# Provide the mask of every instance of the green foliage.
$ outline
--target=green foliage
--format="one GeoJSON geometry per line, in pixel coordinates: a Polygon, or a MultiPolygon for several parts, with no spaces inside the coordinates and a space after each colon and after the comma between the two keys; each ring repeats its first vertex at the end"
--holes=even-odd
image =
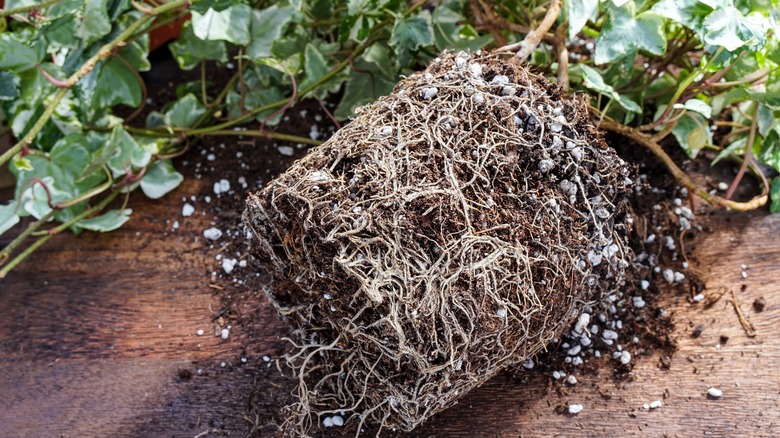
{"type": "MultiPolygon", "coordinates": [[[[126,208],[106,212],[86,210],[113,195],[138,189],[154,200],[174,190],[184,179],[169,158],[198,138],[255,121],[271,127],[283,117],[279,110],[293,97],[338,100],[334,117],[347,120],[357,108],[390,92],[400,76],[411,73],[445,50],[477,50],[503,40],[514,42],[523,36],[509,30],[534,27],[546,11],[544,2],[513,0],[480,3],[491,24],[477,23],[467,0],[450,0],[428,3],[393,0],[286,0],[275,2],[215,0],[152,2],[63,0],[39,10],[0,19],[0,129],[7,126],[14,138],[30,137],[30,146],[0,159],[1,165],[9,165],[17,180],[15,200],[0,206],[0,235],[26,216],[50,216],[74,230],[108,231],[121,227],[132,215],[126,208]],[[169,49],[180,68],[197,74],[208,62],[233,77],[218,90],[202,78],[179,86],[176,99],[141,118],[125,119],[115,116],[117,107],[139,108],[144,104],[146,87],[138,72],[150,70],[148,33],[156,26],[192,14],[169,49]]],[[[780,171],[780,46],[776,37],[778,0],[566,0],[556,26],[569,23],[563,34],[572,54],[567,75],[574,90],[587,93],[598,116],[616,120],[655,135],[671,135],[691,158],[705,150],[715,150],[720,158],[742,159],[749,148],[753,158],[780,171]],[[727,126],[726,137],[712,135],[715,120],[727,126]]],[[[547,38],[532,58],[550,79],[558,77],[556,50],[547,38]]],[[[780,209],[780,184],[776,178],[772,186],[772,211],[780,209]]],[[[8,1],[6,7],[35,6],[35,0],[8,1]]]]}

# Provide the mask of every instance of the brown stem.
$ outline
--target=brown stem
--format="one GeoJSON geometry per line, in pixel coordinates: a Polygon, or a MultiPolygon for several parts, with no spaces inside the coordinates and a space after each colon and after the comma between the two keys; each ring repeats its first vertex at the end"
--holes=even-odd
{"type": "Polygon", "coordinates": [[[516,56],[521,60],[526,60],[542,40],[545,35],[556,21],[561,9],[562,0],[552,0],[550,6],[541,23],[534,29],[520,42],[502,47],[497,51],[517,51],[516,56]]]}
{"type": "Polygon", "coordinates": [[[568,25],[568,21],[566,21],[560,25],[559,25],[555,32],[555,48],[558,54],[558,84],[562,86],[564,92],[569,91],[569,80],[568,76],[569,62],[569,54],[565,43],[566,41],[566,32],[568,25]]]}
{"type": "Polygon", "coordinates": [[[711,194],[705,189],[697,185],[684,171],[680,169],[672,159],[651,136],[636,129],[619,123],[609,117],[605,117],[599,126],[610,131],[630,138],[649,150],[660,159],[677,181],[691,192],[695,194],[707,202],[713,205],[718,205],[732,210],[745,211],[753,210],[765,205],[768,199],[767,195],[760,195],[746,202],[736,202],[711,194]]]}
{"type": "Polygon", "coordinates": [[[724,197],[727,200],[731,198],[743,177],[751,160],[752,154],[752,148],[754,144],[756,136],[758,118],[758,109],[759,107],[758,102],[754,102],[755,107],[753,115],[747,144],[742,163],[737,174],[728,189],[724,197]]]}
{"type": "Polygon", "coordinates": [[[292,85],[292,95],[285,105],[284,105],[264,120],[260,127],[259,132],[264,132],[268,122],[278,115],[280,115],[294,104],[298,96],[297,83],[293,74],[290,74],[290,78],[292,85]]]}
{"type": "Polygon", "coordinates": [[[59,80],[50,75],[40,64],[37,67],[44,78],[52,84],[59,88],[68,88],[69,86],[67,82],[62,80],[59,80]]]}
{"type": "Polygon", "coordinates": [[[322,109],[337,129],[341,129],[341,125],[331,112],[327,107],[326,103],[321,100],[322,99],[317,98],[317,100],[320,105],[322,109]]]}

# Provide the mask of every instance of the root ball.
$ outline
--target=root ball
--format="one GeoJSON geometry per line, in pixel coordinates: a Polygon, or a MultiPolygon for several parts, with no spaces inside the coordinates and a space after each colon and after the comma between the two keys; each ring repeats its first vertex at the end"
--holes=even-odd
{"type": "Polygon", "coordinates": [[[403,79],[390,95],[361,109],[355,119],[248,200],[244,219],[252,233],[253,252],[272,279],[266,293],[281,317],[293,327],[296,350],[285,359],[298,380],[298,403],[288,407],[287,433],[300,433],[335,414],[345,417],[346,426],[362,427],[364,422],[409,431],[503,369],[530,358],[566,329],[587,303],[620,286],[628,259],[627,233],[630,220],[625,204],[633,185],[630,169],[604,142],[591,123],[584,101],[563,96],[560,89],[515,61],[494,53],[443,53],[425,71],[403,79]]]}

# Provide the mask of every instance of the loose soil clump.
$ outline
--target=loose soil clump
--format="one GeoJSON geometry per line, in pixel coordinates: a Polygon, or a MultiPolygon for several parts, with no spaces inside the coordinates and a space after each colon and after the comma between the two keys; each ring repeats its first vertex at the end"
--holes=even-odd
{"type": "Polygon", "coordinates": [[[390,95],[362,109],[355,119],[248,200],[244,220],[250,230],[254,255],[272,278],[266,293],[281,317],[292,326],[295,349],[284,361],[298,379],[297,402],[287,408],[286,434],[306,433],[314,424],[360,427],[365,423],[409,431],[503,369],[529,359],[566,330],[587,304],[618,288],[633,257],[627,243],[632,221],[626,205],[634,186],[631,169],[604,142],[591,123],[585,102],[564,96],[557,86],[530,72],[518,62],[494,53],[444,53],[426,70],[402,80],[390,95]]]}

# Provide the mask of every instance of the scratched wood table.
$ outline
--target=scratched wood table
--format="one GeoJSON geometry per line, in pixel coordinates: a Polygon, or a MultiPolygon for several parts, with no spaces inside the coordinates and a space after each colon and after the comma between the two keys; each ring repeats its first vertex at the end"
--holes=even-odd
{"type": "MultiPolygon", "coordinates": [[[[135,195],[129,204],[137,212],[123,230],[105,235],[59,236],[0,283],[0,437],[155,437],[244,436],[252,429],[247,413],[251,395],[263,402],[263,387],[281,378],[261,358],[280,354],[280,338],[286,332],[256,286],[229,285],[252,313],[252,329],[236,325],[226,341],[214,336],[215,318],[225,293],[210,286],[219,248],[210,248],[201,235],[218,213],[201,200],[221,176],[218,167],[200,179],[190,177],[173,193],[154,203],[135,195]],[[181,218],[182,196],[198,195],[195,215],[181,218]],[[171,224],[175,219],[181,223],[176,231],[171,224]]],[[[659,366],[659,356],[637,357],[632,380],[615,381],[609,370],[582,376],[575,387],[550,386],[548,379],[537,376],[524,381],[503,373],[424,425],[413,436],[753,436],[780,436],[780,292],[777,281],[780,264],[780,217],[759,213],[737,214],[720,211],[698,220],[712,231],[698,236],[692,258],[711,290],[724,286],[736,291],[743,312],[755,327],[758,336],[748,337],[738,321],[729,295],[709,309],[691,303],[683,293],[665,295],[662,303],[674,316],[678,349],[668,370],[659,366]],[[577,416],[557,413],[568,403],[582,403],[585,409],[577,416]],[[705,396],[709,385],[722,389],[723,396],[716,400],[705,396]],[[755,312],[750,304],[761,296],[767,303],[764,312],[755,312]],[[663,407],[647,411],[641,404],[663,399],[663,407]],[[749,277],[742,279],[740,264],[749,264],[749,277]],[[705,328],[696,339],[690,334],[699,324],[705,328]],[[729,341],[717,347],[724,335],[729,341]]],[[[245,155],[277,154],[271,145],[248,145],[245,155]]],[[[248,172],[270,176],[259,158],[248,172]]],[[[237,166],[235,162],[219,159],[219,166],[237,166]]]]}

